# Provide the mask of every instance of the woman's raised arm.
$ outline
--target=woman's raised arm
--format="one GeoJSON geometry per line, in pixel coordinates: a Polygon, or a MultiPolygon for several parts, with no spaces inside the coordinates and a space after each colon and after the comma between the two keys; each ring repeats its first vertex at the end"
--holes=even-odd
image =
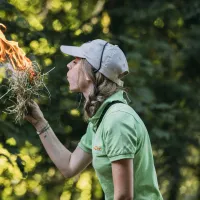
{"type": "Polygon", "coordinates": [[[83,151],[80,147],[77,147],[73,153],[68,150],[59,140],[45,119],[37,103],[33,102],[29,105],[29,112],[25,119],[31,123],[36,129],[39,134],[39,136],[44,147],[49,156],[59,170],[64,176],[64,177],[69,178],[79,173],[91,163],[92,159],[92,155],[83,151]]]}

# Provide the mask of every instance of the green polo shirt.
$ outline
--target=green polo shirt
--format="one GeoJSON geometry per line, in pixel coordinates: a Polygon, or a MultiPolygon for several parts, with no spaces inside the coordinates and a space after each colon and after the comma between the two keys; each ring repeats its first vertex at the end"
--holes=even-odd
{"type": "Polygon", "coordinates": [[[149,136],[145,125],[137,114],[127,103],[123,96],[123,91],[119,91],[114,94],[105,100],[96,113],[89,121],[88,127],[85,135],[81,139],[79,146],[84,151],[92,154],[92,163],[105,195],[105,200],[113,200],[114,194],[114,188],[113,184],[111,162],[122,159],[132,159],[134,167],[134,200],[163,200],[162,196],[159,190],[152,152],[149,136]],[[124,103],[117,103],[113,105],[108,109],[101,122],[98,129],[96,127],[101,114],[108,103],[118,100],[124,103]]]}

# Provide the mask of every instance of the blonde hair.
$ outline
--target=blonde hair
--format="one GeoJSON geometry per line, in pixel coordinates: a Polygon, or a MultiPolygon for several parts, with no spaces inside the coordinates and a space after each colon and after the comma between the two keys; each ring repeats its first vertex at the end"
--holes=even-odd
{"type": "Polygon", "coordinates": [[[81,70],[87,74],[87,75],[93,83],[93,87],[89,95],[88,100],[85,101],[84,106],[84,118],[86,121],[93,116],[104,101],[105,100],[110,96],[116,92],[125,88],[118,86],[118,85],[107,78],[102,74],[100,72],[94,73],[93,70],[94,69],[90,63],[85,59],[82,59],[82,65],[81,70]]]}

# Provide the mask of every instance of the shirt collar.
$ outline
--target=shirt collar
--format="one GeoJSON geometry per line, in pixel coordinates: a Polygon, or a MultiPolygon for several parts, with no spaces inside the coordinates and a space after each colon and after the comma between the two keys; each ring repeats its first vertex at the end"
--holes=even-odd
{"type": "Polygon", "coordinates": [[[93,117],[89,119],[89,123],[90,121],[93,125],[93,128],[95,132],[96,132],[98,121],[102,113],[107,105],[112,102],[117,100],[122,102],[126,104],[127,104],[127,102],[125,98],[124,97],[124,93],[126,93],[122,90],[120,90],[118,91],[106,99],[99,108],[96,112],[94,116],[93,117]]]}

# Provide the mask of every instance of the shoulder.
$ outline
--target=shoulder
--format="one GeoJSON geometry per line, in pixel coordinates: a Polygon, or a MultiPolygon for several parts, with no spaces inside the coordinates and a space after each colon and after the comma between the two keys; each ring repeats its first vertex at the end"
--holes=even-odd
{"type": "Polygon", "coordinates": [[[132,128],[134,128],[135,120],[134,116],[134,112],[132,108],[128,105],[123,103],[117,103],[113,105],[112,105],[107,111],[105,115],[102,120],[103,124],[104,130],[108,130],[110,129],[115,130],[119,128],[119,127],[121,128],[127,126],[129,123],[129,127],[132,128]]]}
{"type": "Polygon", "coordinates": [[[129,119],[138,123],[143,123],[140,117],[139,116],[132,107],[127,104],[123,103],[119,103],[112,105],[108,110],[106,113],[105,118],[111,120],[113,119],[116,123],[116,120],[123,120],[127,118],[129,118],[129,119]],[[113,117],[114,115],[114,119],[113,117]]]}
{"type": "Polygon", "coordinates": [[[125,132],[129,131],[137,133],[138,135],[142,135],[148,133],[147,129],[142,120],[132,107],[126,104],[122,103],[118,103],[111,106],[106,113],[102,121],[103,121],[103,128],[105,133],[110,132],[118,132],[120,131],[125,132]]]}

